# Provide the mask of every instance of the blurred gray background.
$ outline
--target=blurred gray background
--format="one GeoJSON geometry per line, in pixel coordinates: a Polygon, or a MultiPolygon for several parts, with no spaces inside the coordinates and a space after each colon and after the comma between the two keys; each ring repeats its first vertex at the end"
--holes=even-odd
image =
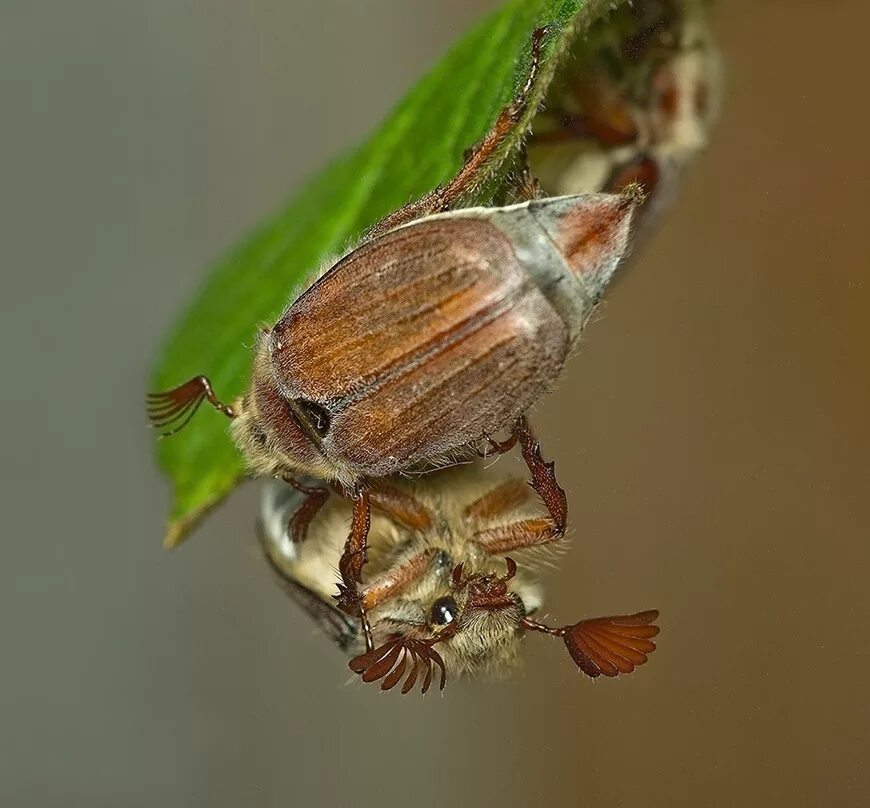
{"type": "Polygon", "coordinates": [[[0,225],[2,229],[3,533],[0,591],[0,805],[145,806],[424,805],[864,805],[870,796],[870,698],[866,687],[870,494],[870,318],[866,53],[870,14],[867,1],[809,2],[730,0],[719,4],[716,27],[729,64],[727,103],[712,145],[659,236],[616,289],[563,382],[535,413],[539,431],[556,458],[573,507],[574,547],[549,580],[549,607],[560,616],[660,607],[660,648],[640,676],[594,684],[579,678],[556,643],[529,640],[524,675],[504,682],[453,684],[442,698],[404,698],[346,684],[344,661],[272,585],[252,531],[255,491],[248,486],[174,554],[160,548],[168,491],[154,467],[141,404],[145,374],[158,341],[215,259],[334,154],[368,131],[448,44],[497,2],[480,0],[42,2],[0,0],[0,225]]]}

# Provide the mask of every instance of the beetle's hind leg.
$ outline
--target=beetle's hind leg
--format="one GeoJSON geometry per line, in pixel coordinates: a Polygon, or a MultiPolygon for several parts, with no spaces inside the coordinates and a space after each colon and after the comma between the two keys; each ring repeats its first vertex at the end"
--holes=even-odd
{"type": "Polygon", "coordinates": [[[540,451],[540,444],[534,436],[525,417],[521,417],[516,428],[522,456],[532,475],[529,485],[536,491],[543,501],[553,522],[554,539],[564,535],[567,519],[567,500],[565,492],[558,483],[554,469],[555,461],[544,461],[540,451]]]}
{"type": "Polygon", "coordinates": [[[540,496],[548,511],[548,516],[515,522],[478,531],[474,539],[490,554],[501,554],[524,548],[556,541],[564,535],[567,522],[567,497],[556,479],[553,461],[545,462],[541,454],[539,443],[535,438],[524,416],[519,420],[514,433],[520,445],[523,458],[531,473],[530,487],[540,496]]]}
{"type": "Polygon", "coordinates": [[[515,126],[520,123],[528,110],[530,96],[539,68],[542,47],[548,28],[536,28],[532,35],[530,64],[526,79],[515,99],[502,109],[494,124],[481,141],[465,151],[463,164],[455,176],[447,183],[436,188],[417,201],[408,204],[391,214],[372,227],[365,236],[366,241],[375,238],[390,230],[424,216],[455,209],[484,179],[491,159],[503,146],[506,138],[515,126]]]}

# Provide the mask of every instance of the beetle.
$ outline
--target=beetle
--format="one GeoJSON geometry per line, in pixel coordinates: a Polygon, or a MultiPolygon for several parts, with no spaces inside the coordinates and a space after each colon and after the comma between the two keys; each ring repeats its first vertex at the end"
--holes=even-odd
{"type": "Polygon", "coordinates": [[[367,650],[358,622],[336,608],[332,596],[337,580],[336,568],[342,552],[350,506],[346,500],[334,497],[312,520],[308,537],[301,545],[286,531],[287,518],[297,510],[304,495],[274,480],[263,489],[258,527],[262,549],[286,592],[341,649],[350,655],[349,668],[365,682],[379,682],[383,691],[399,687],[406,694],[418,684],[425,693],[437,678],[442,690],[449,676],[480,673],[504,674],[518,663],[521,642],[528,633],[540,632],[561,638],[579,670],[591,678],[631,673],[655,648],[657,611],[582,620],[567,626],[552,627],[535,619],[543,604],[542,590],[528,563],[533,560],[516,543],[519,525],[541,519],[538,506],[522,478],[473,462],[413,480],[398,478],[378,490],[368,545],[371,555],[361,592],[374,647],[367,650]]]}
{"type": "Polygon", "coordinates": [[[618,37],[619,23],[614,21],[591,52],[588,40],[575,43],[583,55],[581,72],[570,58],[552,83],[543,108],[536,118],[536,128],[527,143],[529,166],[549,194],[566,194],[594,190],[617,193],[632,183],[639,183],[648,199],[637,215],[632,234],[632,252],[654,232],[664,211],[673,203],[685,173],[708,142],[708,135],[719,114],[722,79],[721,61],[714,44],[703,3],[679,3],[672,0],[652,0],[623,8],[616,13],[624,18],[624,34],[618,37]]]}
{"type": "Polygon", "coordinates": [[[184,427],[204,400],[231,418],[231,434],[254,474],[283,478],[308,498],[293,519],[294,537],[303,542],[309,523],[329,495],[329,488],[299,483],[300,475],[327,482],[354,501],[351,529],[340,562],[339,608],[366,621],[360,587],[373,492],[379,481],[402,472],[429,470],[476,451],[505,452],[519,441],[532,473],[531,483],[548,508],[548,523],[528,526],[527,544],[564,533],[568,504],[550,463],[544,463],[523,413],[554,384],[625,251],[633,212],[644,196],[636,185],[618,194],[584,194],[524,201],[499,208],[456,208],[486,173],[489,159],[504,145],[506,135],[523,119],[547,29],[534,31],[529,74],[515,101],[503,109],[489,133],[469,153],[454,179],[387,217],[288,306],[275,324],[258,335],[249,392],[230,406],[220,401],[205,376],[198,376],[173,390],[148,397],[151,423],[171,434],[184,427]],[[506,428],[512,435],[499,443],[492,436],[506,428]]]}

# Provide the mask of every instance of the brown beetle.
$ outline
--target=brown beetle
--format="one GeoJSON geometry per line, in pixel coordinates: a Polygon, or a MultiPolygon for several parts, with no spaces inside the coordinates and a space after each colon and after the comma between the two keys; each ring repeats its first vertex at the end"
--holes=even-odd
{"type": "Polygon", "coordinates": [[[632,183],[639,183],[648,199],[633,223],[632,252],[655,231],[663,212],[673,203],[687,170],[704,148],[719,112],[721,91],[721,63],[708,26],[705,4],[658,0],[648,0],[641,4],[623,7],[616,13],[624,18],[624,37],[612,35],[621,28],[616,20],[606,36],[600,37],[591,54],[589,41],[579,40],[575,45],[583,54],[581,71],[575,60],[567,59],[550,87],[543,109],[536,117],[535,132],[527,142],[529,166],[544,188],[551,194],[570,194],[593,190],[617,193],[632,183]]]}
{"type": "Polygon", "coordinates": [[[477,462],[436,472],[416,481],[398,478],[377,492],[368,544],[370,558],[360,590],[374,647],[367,650],[358,623],[336,608],[332,595],[339,580],[336,570],[342,552],[350,507],[342,498],[333,498],[313,519],[306,542],[296,543],[287,532],[287,519],[298,510],[303,495],[277,481],[270,482],[263,490],[259,526],[262,547],[286,592],[342,650],[352,655],[348,666],[366,682],[378,681],[383,691],[400,687],[405,694],[417,686],[425,693],[437,678],[442,689],[448,676],[507,673],[518,661],[521,642],[528,632],[542,632],[561,638],[580,671],[593,678],[631,673],[655,648],[657,611],[586,620],[553,629],[532,617],[542,609],[542,590],[532,569],[539,556],[520,551],[514,559],[516,525],[541,519],[539,508],[524,480],[477,462]]]}
{"type": "Polygon", "coordinates": [[[376,224],[361,244],[333,265],[288,307],[275,325],[258,337],[249,392],[230,407],[220,402],[202,375],[173,390],[149,397],[151,422],[173,433],[184,426],[204,399],[232,419],[231,433],[254,474],[281,477],[309,495],[293,522],[295,539],[302,541],[310,521],[328,495],[328,488],[299,485],[294,478],[303,475],[328,482],[354,499],[352,529],[339,565],[342,578],[338,607],[365,620],[360,584],[375,480],[401,472],[430,469],[485,446],[504,452],[521,439],[532,474],[532,484],[547,506],[550,517],[522,527],[517,547],[563,535],[568,504],[550,465],[543,462],[522,414],[554,383],[625,250],[633,211],[643,195],[635,185],[619,195],[593,194],[531,200],[501,208],[453,209],[480,180],[489,160],[524,113],[545,31],[534,32],[531,71],[518,99],[502,111],[490,133],[472,149],[455,179],[376,224]],[[513,430],[511,438],[499,444],[490,437],[503,429],[513,430]]]}

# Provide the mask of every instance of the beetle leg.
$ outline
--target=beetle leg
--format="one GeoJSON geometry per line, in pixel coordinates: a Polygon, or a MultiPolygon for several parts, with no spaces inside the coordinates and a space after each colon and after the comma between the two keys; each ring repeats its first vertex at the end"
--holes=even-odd
{"type": "Polygon", "coordinates": [[[362,579],[362,570],[366,562],[367,540],[370,525],[371,507],[369,491],[361,488],[354,496],[351,527],[339,564],[339,570],[342,580],[340,587],[339,607],[351,613],[356,610],[359,599],[359,584],[362,579]]]}
{"type": "Polygon", "coordinates": [[[512,175],[512,181],[507,190],[507,195],[503,202],[506,206],[539,199],[545,196],[538,179],[532,172],[529,163],[527,150],[525,144],[520,149],[517,161],[517,166],[512,175]]]}
{"type": "Polygon", "coordinates": [[[288,523],[288,532],[294,542],[300,543],[305,540],[309,526],[320,510],[329,498],[330,492],[328,488],[320,486],[308,486],[289,476],[285,476],[283,480],[305,496],[303,503],[295,510],[288,523]]]}
{"type": "Polygon", "coordinates": [[[532,35],[530,63],[525,83],[515,99],[501,111],[492,127],[482,140],[468,150],[464,163],[455,177],[441,189],[435,189],[442,210],[448,210],[455,206],[461,197],[474,188],[479,182],[480,175],[490,159],[497,153],[510,131],[520,122],[527,111],[530,93],[539,68],[542,43],[547,33],[547,28],[536,28],[532,35]]]}
{"type": "Polygon", "coordinates": [[[406,589],[417,580],[428,568],[439,551],[434,548],[429,548],[414,555],[403,562],[392,567],[383,574],[363,587],[361,591],[361,604],[366,611],[370,611],[386,601],[394,597],[406,589]]]}
{"type": "Polygon", "coordinates": [[[486,449],[482,451],[478,450],[477,454],[481,457],[485,458],[492,455],[501,455],[511,450],[516,445],[518,438],[516,431],[503,441],[498,441],[487,435],[485,437],[488,445],[486,449]]]}
{"type": "Polygon", "coordinates": [[[339,571],[342,581],[338,586],[337,607],[346,613],[360,617],[368,649],[372,648],[371,630],[364,609],[359,585],[362,579],[362,570],[366,562],[367,540],[371,515],[371,504],[368,490],[362,487],[354,495],[351,529],[339,562],[339,571]]]}
{"type": "Polygon", "coordinates": [[[531,473],[532,477],[529,483],[543,501],[553,522],[554,538],[558,538],[564,535],[567,518],[567,500],[565,492],[558,483],[555,474],[553,461],[545,462],[542,457],[539,443],[535,438],[524,415],[519,421],[516,430],[521,449],[522,456],[531,473]]]}
{"type": "Polygon", "coordinates": [[[547,517],[524,520],[479,531],[475,536],[476,542],[490,555],[498,555],[538,545],[548,544],[559,539],[564,533],[555,528],[553,520],[547,517]]]}
{"type": "Polygon", "coordinates": [[[477,187],[485,175],[487,166],[492,158],[504,144],[506,137],[523,118],[528,109],[529,96],[539,68],[542,44],[547,32],[547,27],[536,28],[532,35],[530,64],[526,80],[515,99],[502,110],[490,130],[480,141],[465,152],[463,164],[455,176],[447,183],[437,187],[417,201],[408,204],[388,216],[372,227],[366,235],[366,241],[375,238],[392,229],[424,216],[453,209],[459,206],[462,199],[477,187]]]}
{"type": "Polygon", "coordinates": [[[467,521],[479,524],[492,520],[517,508],[526,502],[530,495],[529,487],[521,479],[511,478],[502,483],[467,506],[464,514],[467,521]]]}
{"type": "Polygon", "coordinates": [[[558,483],[554,471],[554,463],[544,461],[540,452],[540,446],[523,416],[516,425],[515,434],[520,444],[522,455],[531,473],[530,487],[540,496],[548,511],[548,516],[524,520],[479,531],[474,538],[489,554],[500,554],[523,548],[555,541],[564,536],[567,520],[567,499],[564,491],[558,483]]]}
{"type": "Polygon", "coordinates": [[[648,137],[643,135],[636,114],[625,96],[625,91],[612,87],[607,76],[584,76],[583,82],[576,82],[565,90],[581,108],[582,112],[571,112],[560,103],[560,99],[548,99],[546,111],[541,115],[554,123],[555,128],[537,132],[530,136],[529,143],[533,148],[575,141],[590,141],[610,150],[628,146],[636,146],[637,155],[617,165],[601,187],[601,191],[618,194],[632,183],[639,183],[647,195],[652,195],[658,185],[658,165],[643,144],[648,137]]]}
{"type": "Polygon", "coordinates": [[[394,521],[413,530],[424,531],[432,526],[432,517],[430,513],[421,502],[412,496],[394,487],[382,483],[377,484],[370,489],[369,493],[372,506],[387,515],[394,521]]]}

